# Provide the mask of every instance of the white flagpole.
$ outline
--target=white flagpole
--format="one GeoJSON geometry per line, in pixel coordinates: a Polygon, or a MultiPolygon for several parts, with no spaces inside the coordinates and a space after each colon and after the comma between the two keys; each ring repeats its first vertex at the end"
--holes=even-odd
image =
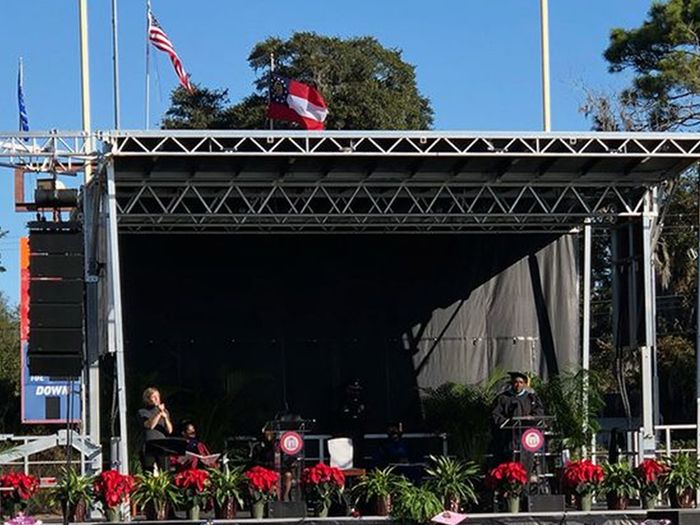
{"type": "Polygon", "coordinates": [[[117,0],[112,0],[112,34],[113,56],[113,78],[114,86],[113,90],[114,100],[114,121],[115,129],[120,129],[120,97],[119,86],[118,43],[118,29],[117,0]]]}
{"type": "Polygon", "coordinates": [[[150,47],[149,32],[151,7],[150,0],[146,0],[147,15],[146,20],[146,72],[145,79],[146,77],[145,96],[145,129],[149,129],[150,119],[149,111],[150,113],[150,47]]]}
{"type": "MultiPolygon", "coordinates": [[[[90,104],[89,66],[88,45],[88,23],[87,0],[79,0],[80,49],[81,81],[82,107],[82,117],[83,131],[88,133],[91,131],[90,104]]],[[[85,184],[91,181],[92,175],[92,167],[90,163],[86,161],[84,169],[85,184]]],[[[87,144],[87,148],[91,153],[92,149],[92,141],[90,136],[86,138],[87,144]]]]}
{"type": "Polygon", "coordinates": [[[545,133],[551,131],[550,89],[549,53],[548,8],[548,0],[540,0],[541,28],[541,49],[542,71],[543,107],[543,125],[545,133]]]}

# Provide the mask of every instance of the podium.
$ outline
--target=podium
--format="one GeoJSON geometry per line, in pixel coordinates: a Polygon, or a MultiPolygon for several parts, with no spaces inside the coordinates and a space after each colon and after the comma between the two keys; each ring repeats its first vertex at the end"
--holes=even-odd
{"type": "Polygon", "coordinates": [[[510,444],[512,455],[512,461],[520,461],[525,468],[531,481],[536,478],[537,487],[536,494],[549,494],[549,486],[545,483],[548,472],[546,459],[547,451],[547,436],[551,434],[551,427],[556,417],[544,415],[540,416],[513,416],[502,423],[500,428],[505,431],[510,430],[511,434],[510,444]]]}
{"type": "Polygon", "coordinates": [[[281,415],[263,425],[263,432],[271,432],[274,436],[274,470],[279,473],[278,492],[279,500],[283,499],[284,491],[284,482],[285,472],[290,472],[292,476],[292,481],[290,497],[293,501],[301,501],[301,472],[304,466],[305,458],[305,449],[304,442],[305,434],[310,431],[315,423],[314,419],[304,419],[298,416],[286,415],[281,415]]]}

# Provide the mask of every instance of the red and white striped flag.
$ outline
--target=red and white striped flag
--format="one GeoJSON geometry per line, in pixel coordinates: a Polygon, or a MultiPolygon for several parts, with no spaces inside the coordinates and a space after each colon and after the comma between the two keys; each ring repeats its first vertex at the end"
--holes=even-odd
{"type": "Polygon", "coordinates": [[[181,86],[191,93],[194,89],[189,80],[189,75],[185,72],[184,67],[171,41],[156,19],[152,12],[148,9],[148,37],[150,42],[158,49],[168,54],[172,63],[179,80],[181,86]]]}

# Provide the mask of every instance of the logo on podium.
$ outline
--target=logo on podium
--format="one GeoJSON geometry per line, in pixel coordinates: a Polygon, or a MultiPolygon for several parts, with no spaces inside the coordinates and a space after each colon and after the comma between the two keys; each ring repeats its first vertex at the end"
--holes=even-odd
{"type": "Polygon", "coordinates": [[[296,455],[302,450],[303,446],[303,440],[300,434],[292,431],[288,431],[281,435],[279,442],[280,444],[280,449],[284,454],[289,455],[296,455]]]}
{"type": "Polygon", "coordinates": [[[529,428],[523,432],[521,439],[521,444],[524,449],[529,452],[533,453],[539,451],[544,445],[544,441],[545,441],[543,433],[539,430],[535,428],[529,428]]]}

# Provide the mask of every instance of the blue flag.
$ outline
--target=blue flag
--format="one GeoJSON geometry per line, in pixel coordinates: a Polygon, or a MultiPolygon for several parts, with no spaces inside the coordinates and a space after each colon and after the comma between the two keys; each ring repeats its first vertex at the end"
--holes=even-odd
{"type": "Polygon", "coordinates": [[[25,132],[29,132],[29,125],[28,116],[25,104],[23,90],[23,68],[22,63],[20,58],[18,73],[18,98],[19,120],[19,130],[25,132]]]}

